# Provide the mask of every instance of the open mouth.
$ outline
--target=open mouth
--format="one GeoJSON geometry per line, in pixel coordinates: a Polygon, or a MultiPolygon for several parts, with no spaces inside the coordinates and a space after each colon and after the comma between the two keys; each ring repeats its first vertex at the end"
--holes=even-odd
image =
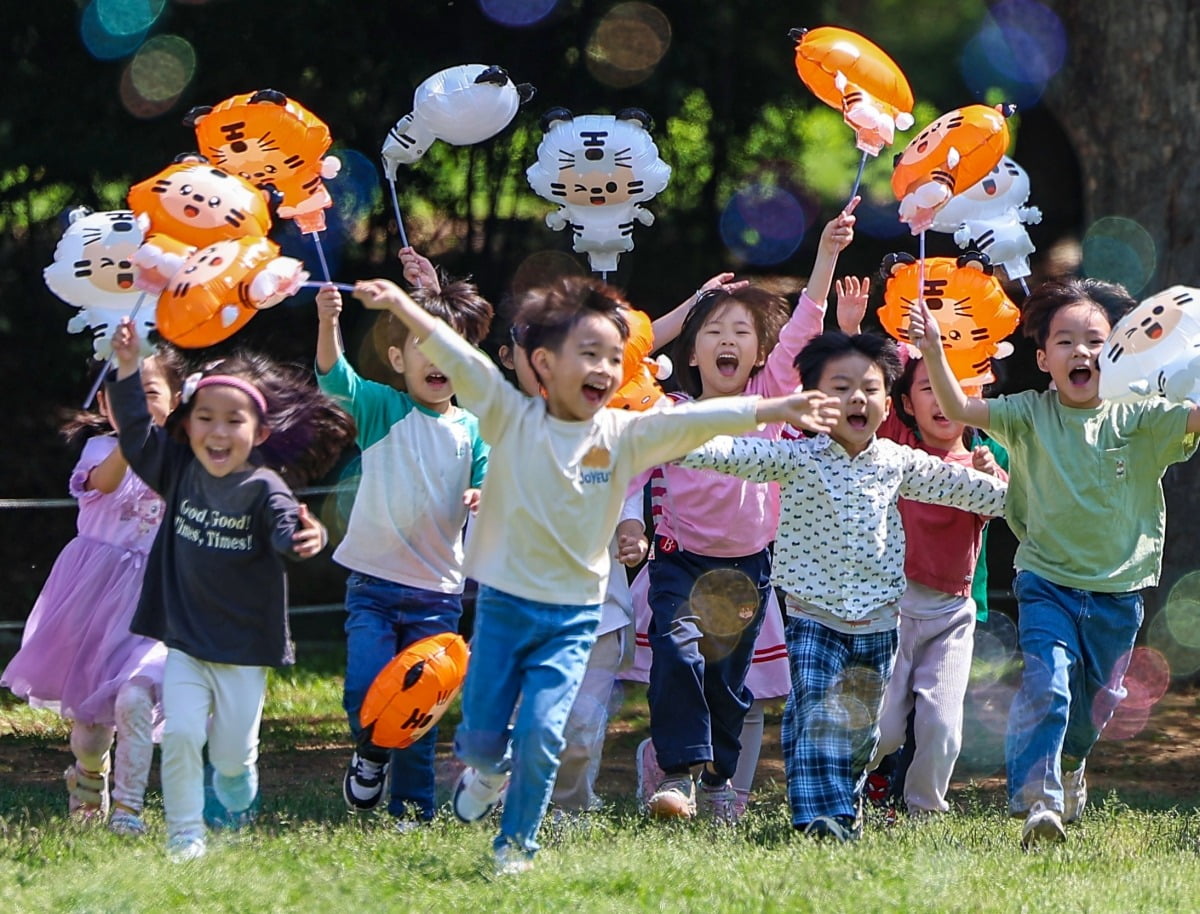
{"type": "Polygon", "coordinates": [[[120,289],[128,289],[132,287],[133,283],[133,274],[129,273],[122,273],[117,275],[117,284],[120,289]]]}
{"type": "Polygon", "coordinates": [[[715,365],[718,371],[723,377],[731,377],[736,374],[739,364],[739,360],[736,354],[727,352],[717,356],[715,365]]]}
{"type": "Polygon", "coordinates": [[[184,214],[189,218],[196,218],[200,212],[199,208],[193,205],[189,204],[184,207],[184,214]]]}
{"type": "Polygon", "coordinates": [[[1150,327],[1146,329],[1145,333],[1148,338],[1155,341],[1161,338],[1164,331],[1162,325],[1158,323],[1154,323],[1150,327]]]}
{"type": "Polygon", "coordinates": [[[425,376],[426,383],[432,386],[439,386],[448,383],[447,377],[443,374],[439,372],[432,372],[425,376]]]}
{"type": "Polygon", "coordinates": [[[210,460],[216,464],[222,464],[228,460],[231,452],[229,448],[219,448],[208,447],[206,450],[210,460]]]}
{"type": "Polygon", "coordinates": [[[594,406],[599,406],[603,404],[608,391],[608,386],[603,384],[593,383],[585,383],[582,388],[582,393],[585,401],[594,406]]]}
{"type": "Polygon", "coordinates": [[[995,194],[997,189],[997,185],[995,181],[989,178],[981,182],[981,187],[988,196],[991,196],[995,194]]]}
{"type": "Polygon", "coordinates": [[[856,414],[846,416],[846,422],[849,427],[855,430],[864,430],[867,425],[867,420],[866,415],[856,414]]]}
{"type": "Polygon", "coordinates": [[[1092,372],[1090,368],[1083,367],[1070,370],[1068,377],[1070,384],[1075,387],[1085,387],[1090,381],[1092,376],[1092,372]]]}
{"type": "Polygon", "coordinates": [[[602,196],[593,196],[589,198],[589,202],[593,205],[604,205],[606,202],[606,198],[602,196]]]}

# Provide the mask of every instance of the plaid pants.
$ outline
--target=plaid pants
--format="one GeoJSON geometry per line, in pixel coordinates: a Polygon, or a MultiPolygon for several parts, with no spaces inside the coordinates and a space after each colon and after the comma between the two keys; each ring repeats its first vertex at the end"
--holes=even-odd
{"type": "Polygon", "coordinates": [[[786,621],[786,637],[792,686],[784,711],[781,734],[792,823],[801,827],[819,816],[855,816],[858,797],[865,779],[865,767],[872,757],[879,735],[878,723],[884,692],[895,662],[898,635],[896,630],[858,634],[842,634],[810,619],[789,616],[786,621]]]}

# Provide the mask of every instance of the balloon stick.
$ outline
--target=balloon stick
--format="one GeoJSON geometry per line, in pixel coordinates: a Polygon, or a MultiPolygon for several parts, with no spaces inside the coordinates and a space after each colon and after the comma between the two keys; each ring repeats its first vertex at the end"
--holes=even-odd
{"type": "Polygon", "coordinates": [[[389,184],[391,197],[402,247],[410,247],[404,226],[398,200],[394,179],[389,178],[389,184]]]}
{"type": "Polygon", "coordinates": [[[306,288],[321,289],[331,285],[336,289],[343,292],[353,292],[355,288],[353,284],[322,281],[307,281],[300,284],[300,288],[306,288]]]}
{"type": "MultiPolygon", "coordinates": [[[[99,389],[108,373],[111,369],[116,355],[112,353],[107,360],[82,405],[82,409],[86,410],[90,407],[96,396],[99,389]]],[[[131,323],[136,316],[146,296],[146,292],[142,291],[130,312],[128,319],[131,323]]]]}
{"type": "Polygon", "coordinates": [[[857,172],[849,198],[850,201],[857,195],[861,182],[867,160],[868,154],[863,151],[858,167],[857,172]]]}
{"type": "Polygon", "coordinates": [[[1029,297],[1030,291],[1026,281],[1024,277],[1020,277],[1018,281],[1026,297],[1029,297]]]}
{"type": "Polygon", "coordinates": [[[922,305],[924,301],[925,261],[926,254],[925,241],[925,230],[922,230],[919,237],[919,262],[918,285],[918,306],[922,305]]]}
{"type": "Polygon", "coordinates": [[[331,280],[331,276],[321,241],[319,232],[313,232],[312,236],[314,240],[323,275],[327,283],[331,280]]]}

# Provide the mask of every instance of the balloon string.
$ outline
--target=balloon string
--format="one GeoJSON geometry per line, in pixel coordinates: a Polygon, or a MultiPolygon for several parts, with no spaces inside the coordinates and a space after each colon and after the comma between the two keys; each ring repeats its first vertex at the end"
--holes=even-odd
{"type": "Polygon", "coordinates": [[[328,265],[322,244],[319,232],[313,232],[312,234],[315,244],[323,275],[327,283],[331,281],[331,277],[328,265]]]}
{"type": "Polygon", "coordinates": [[[1024,277],[1020,277],[1018,281],[1026,297],[1031,293],[1024,277]]]}
{"type": "Polygon", "coordinates": [[[925,265],[926,252],[925,245],[925,231],[922,230],[919,237],[919,262],[918,285],[918,306],[923,305],[924,299],[925,265]]]}
{"type": "MultiPolygon", "coordinates": [[[[106,361],[96,380],[93,384],[82,406],[84,410],[89,409],[106,377],[113,365],[115,358],[115,352],[106,361]]],[[[136,316],[146,296],[146,292],[142,290],[130,313],[128,319],[132,322],[136,316]]]]}
{"type": "Polygon", "coordinates": [[[852,201],[858,192],[861,182],[868,156],[867,152],[863,152],[859,163],[857,172],[849,198],[852,201]]]}
{"type": "Polygon", "coordinates": [[[390,193],[393,206],[402,247],[410,247],[404,226],[400,208],[394,179],[389,178],[390,193]]]}
{"type": "Polygon", "coordinates": [[[337,290],[350,293],[355,290],[355,286],[351,284],[323,281],[307,281],[300,284],[301,288],[321,289],[331,285],[337,290]]]}

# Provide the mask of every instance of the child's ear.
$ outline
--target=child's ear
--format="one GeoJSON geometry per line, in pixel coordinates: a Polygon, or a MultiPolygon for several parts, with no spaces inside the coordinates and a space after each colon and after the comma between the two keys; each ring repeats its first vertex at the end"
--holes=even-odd
{"type": "MultiPolygon", "coordinates": [[[[915,417],[915,412],[911,398],[908,394],[902,394],[901,399],[903,407],[908,414],[915,417]]],[[[889,405],[893,400],[889,396],[888,401],[889,405]]]]}
{"type": "Polygon", "coordinates": [[[387,351],[388,361],[394,371],[398,374],[404,373],[404,358],[403,351],[400,347],[390,346],[387,351]]]}
{"type": "Polygon", "coordinates": [[[1045,373],[1049,373],[1049,369],[1046,360],[1046,353],[1044,349],[1038,348],[1036,351],[1036,362],[1039,369],[1045,373]]]}
{"type": "Polygon", "coordinates": [[[538,347],[528,354],[528,358],[531,365],[539,377],[547,376],[549,374],[550,362],[550,351],[543,347],[538,347]]]}
{"type": "Polygon", "coordinates": [[[256,431],[254,441],[254,446],[259,446],[265,442],[270,436],[270,429],[264,422],[260,422],[256,431]]]}
{"type": "Polygon", "coordinates": [[[511,371],[515,371],[515,365],[511,347],[507,345],[501,345],[498,350],[498,359],[502,367],[511,371]]]}

